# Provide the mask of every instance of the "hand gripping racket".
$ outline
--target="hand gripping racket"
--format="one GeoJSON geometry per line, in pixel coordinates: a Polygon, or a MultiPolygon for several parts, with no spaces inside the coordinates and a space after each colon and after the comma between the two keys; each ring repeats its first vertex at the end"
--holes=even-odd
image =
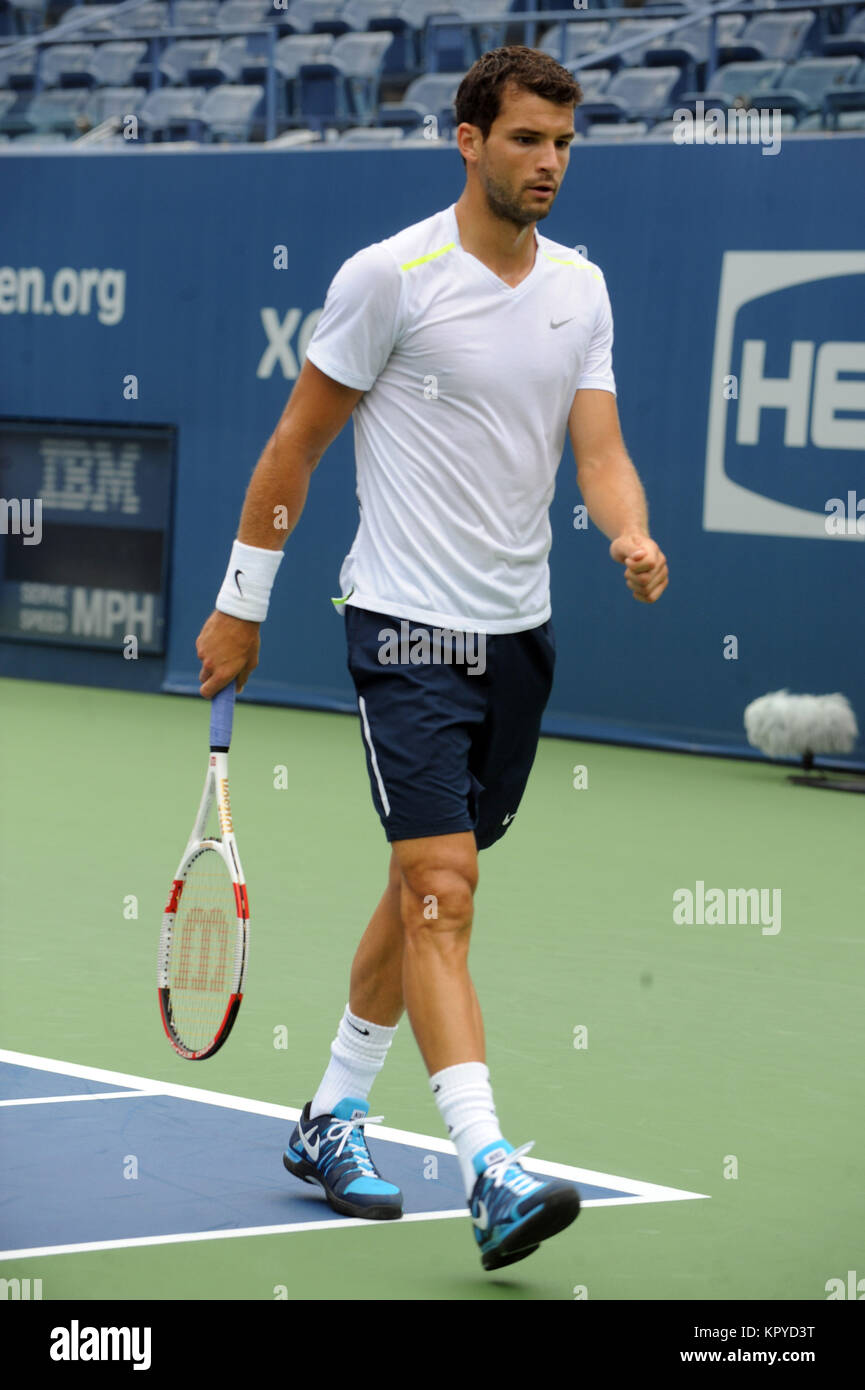
{"type": "Polygon", "coordinates": [[[212,698],[209,764],[197,817],[172,885],[161,928],[158,965],[158,991],[163,1024],[171,1044],[179,1055],[193,1061],[212,1056],[225,1043],[239,1011],[248,953],[249,915],[247,892],[232,823],[229,797],[228,762],[236,689],[234,681],[212,698]],[[205,828],[215,800],[220,834],[209,838],[205,828]]]}

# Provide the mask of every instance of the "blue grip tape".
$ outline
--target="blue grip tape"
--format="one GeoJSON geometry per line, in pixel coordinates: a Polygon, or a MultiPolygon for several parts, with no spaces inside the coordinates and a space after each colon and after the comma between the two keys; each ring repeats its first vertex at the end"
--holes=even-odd
{"type": "Polygon", "coordinates": [[[233,680],[229,685],[225,687],[213,698],[211,708],[210,735],[210,748],[229,748],[231,739],[236,691],[236,684],[233,680]]]}

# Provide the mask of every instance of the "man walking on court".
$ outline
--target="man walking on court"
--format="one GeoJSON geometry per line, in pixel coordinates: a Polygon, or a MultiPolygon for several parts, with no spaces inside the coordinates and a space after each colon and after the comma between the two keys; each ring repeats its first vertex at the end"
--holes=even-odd
{"type": "Polygon", "coordinates": [[[576,1218],[580,1201],[572,1183],[534,1178],[520,1166],[530,1143],[514,1149],[499,1129],[487,1066],[481,1013],[467,965],[479,852],[499,840],[515,817],[532,765],[556,660],[549,596],[550,505],[567,429],[571,435],[582,496],[636,600],[653,604],[668,585],[667,561],[649,534],[645,495],[620,433],[612,365],[612,316],[602,271],[572,250],[537,233],[535,224],[549,214],[566,171],[580,89],[568,71],[539,51],[517,46],[488,51],[467,73],[456,96],[457,138],[467,182],[457,203],[355,254],[336,273],[289,402],[252,476],[224,584],[197,642],[202,695],[211,697],[235,676],[240,690],[259,660],[259,634],[287,531],[273,529],[276,508],[287,509],[289,534],[302,514],[312,471],[353,413],[360,507],[358,532],[340,573],[350,668],[355,683],[373,800],[391,847],[389,882],[353,959],[349,998],[322,1081],[291,1136],[283,1161],[293,1175],[319,1184],[337,1212],[374,1219],[400,1217],[403,1197],[375,1170],[364,1137],[370,1091],[406,1009],[442,1119],[456,1148],[483,1267],[492,1270],[522,1259],[576,1218]],[[441,645],[456,638],[458,660],[441,659],[441,645]]]}

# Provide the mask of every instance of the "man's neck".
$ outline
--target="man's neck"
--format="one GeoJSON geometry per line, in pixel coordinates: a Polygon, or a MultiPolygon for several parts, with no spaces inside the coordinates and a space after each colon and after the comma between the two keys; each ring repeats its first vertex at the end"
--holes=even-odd
{"type": "Polygon", "coordinates": [[[473,196],[473,191],[467,187],[456,204],[455,208],[461,243],[464,250],[479,260],[509,285],[516,286],[530,274],[535,262],[537,247],[534,222],[523,227],[498,217],[491,212],[482,195],[473,196]]]}

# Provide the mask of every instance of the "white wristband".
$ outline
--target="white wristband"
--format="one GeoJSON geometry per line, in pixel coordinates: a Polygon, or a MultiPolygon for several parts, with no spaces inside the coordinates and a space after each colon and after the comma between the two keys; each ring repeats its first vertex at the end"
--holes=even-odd
{"type": "Polygon", "coordinates": [[[267,616],[270,594],[276,574],[283,557],[283,551],[253,547],[235,540],[233,544],[229,565],[215,604],[217,610],[232,616],[249,621],[263,622],[267,616]]]}

